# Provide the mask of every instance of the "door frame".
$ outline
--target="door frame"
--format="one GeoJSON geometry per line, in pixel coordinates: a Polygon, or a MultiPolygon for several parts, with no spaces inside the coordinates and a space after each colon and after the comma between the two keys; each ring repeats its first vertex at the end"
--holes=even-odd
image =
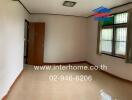
{"type": "MultiPolygon", "coordinates": [[[[27,64],[27,59],[28,59],[28,39],[29,39],[29,29],[28,26],[29,26],[29,21],[26,18],[24,22],[24,30],[25,30],[25,23],[27,23],[27,28],[26,28],[27,30],[26,31],[27,31],[27,41],[26,42],[27,45],[26,46],[27,46],[26,48],[26,57],[25,57],[25,52],[24,52],[24,64],[27,64]],[[26,61],[25,61],[25,58],[26,58],[26,61]]],[[[24,46],[24,51],[25,51],[25,46],[24,46]]],[[[24,40],[24,44],[25,44],[25,40],[24,40]]],[[[24,38],[25,39],[25,37],[24,38]]],[[[25,32],[25,31],[24,31],[25,32]]],[[[25,34],[25,33],[24,34],[25,34]]]]}

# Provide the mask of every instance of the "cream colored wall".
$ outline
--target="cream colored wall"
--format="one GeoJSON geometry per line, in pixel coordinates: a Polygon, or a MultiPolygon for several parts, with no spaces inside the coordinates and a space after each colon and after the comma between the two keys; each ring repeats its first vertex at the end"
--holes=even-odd
{"type": "MultiPolygon", "coordinates": [[[[122,78],[127,79],[132,81],[132,64],[126,64],[124,59],[122,59],[118,58],[105,55],[97,55],[96,53],[97,47],[97,43],[98,25],[97,21],[96,21],[92,18],[88,18],[88,24],[89,22],[88,29],[88,34],[87,38],[88,42],[87,40],[88,45],[86,46],[88,46],[87,61],[88,61],[96,65],[104,64],[108,66],[109,67],[107,71],[110,73],[122,78]]],[[[132,8],[132,5],[128,5],[128,6],[121,7],[117,9],[115,9],[113,10],[114,14],[116,12],[120,12],[125,11],[131,8],[132,8]]]]}
{"type": "Polygon", "coordinates": [[[24,41],[24,24],[25,18],[29,18],[27,17],[29,16],[24,9],[20,4],[20,3],[12,1],[13,0],[0,0],[0,100],[8,91],[10,87],[13,83],[18,75],[19,75],[23,68],[23,59],[24,41]]]}
{"type": "Polygon", "coordinates": [[[69,62],[82,61],[86,60],[87,56],[87,49],[86,45],[88,44],[87,41],[87,37],[88,29],[87,31],[88,25],[87,27],[88,23],[86,18],[76,17],[67,16],[51,15],[45,15],[41,14],[39,15],[32,15],[31,17],[31,21],[36,22],[45,22],[46,24],[45,37],[45,41],[44,58],[44,62],[52,63],[63,62],[69,62]]]}
{"type": "MultiPolygon", "coordinates": [[[[86,60],[96,65],[104,64],[108,66],[108,72],[113,74],[117,76],[125,79],[132,80],[132,64],[126,64],[124,60],[122,59],[104,55],[100,55],[102,56],[96,54],[97,44],[97,43],[98,23],[92,18],[87,18],[89,19],[84,18],[74,17],[63,16],[55,15],[49,15],[41,14],[39,15],[32,15],[30,20],[34,22],[45,22],[46,24],[45,42],[45,46],[44,53],[45,54],[44,58],[44,62],[54,63],[61,62],[70,62],[86,60]]],[[[132,5],[127,5],[129,6],[126,6],[116,9],[115,8],[112,13],[125,11],[131,8],[132,8],[132,5]]]]}

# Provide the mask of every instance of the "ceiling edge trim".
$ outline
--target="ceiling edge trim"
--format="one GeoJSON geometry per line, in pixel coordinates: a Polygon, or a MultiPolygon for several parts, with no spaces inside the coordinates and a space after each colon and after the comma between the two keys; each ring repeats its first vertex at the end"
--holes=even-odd
{"type": "Polygon", "coordinates": [[[113,9],[118,8],[124,6],[131,4],[132,4],[132,2],[127,2],[129,3],[125,3],[117,6],[110,8],[113,9]]]}
{"type": "Polygon", "coordinates": [[[31,14],[30,12],[23,3],[19,0],[18,1],[28,13],[28,14],[32,15],[31,14]]]}

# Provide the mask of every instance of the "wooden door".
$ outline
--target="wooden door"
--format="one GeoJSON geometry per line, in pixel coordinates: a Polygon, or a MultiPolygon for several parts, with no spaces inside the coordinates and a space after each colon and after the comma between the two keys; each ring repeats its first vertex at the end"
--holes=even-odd
{"type": "Polygon", "coordinates": [[[29,32],[29,36],[28,47],[28,56],[27,60],[28,58],[27,62],[28,61],[27,63],[31,65],[41,65],[43,64],[44,50],[44,38],[45,28],[45,24],[43,23],[29,23],[29,28],[28,26],[29,30],[28,28],[29,32]]]}

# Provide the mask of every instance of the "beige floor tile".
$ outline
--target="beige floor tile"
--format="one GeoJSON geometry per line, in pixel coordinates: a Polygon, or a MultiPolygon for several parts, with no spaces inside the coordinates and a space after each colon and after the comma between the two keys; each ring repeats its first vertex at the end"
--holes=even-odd
{"type": "Polygon", "coordinates": [[[128,82],[115,78],[98,71],[54,71],[35,71],[32,66],[25,66],[24,72],[13,88],[8,97],[8,100],[132,100],[132,84],[128,82]],[[74,75],[72,76],[81,75],[92,75],[93,79],[91,82],[87,81],[82,82],[80,81],[50,81],[49,79],[49,75],[74,75]],[[103,98],[103,99],[100,98],[104,97],[103,98]]]}

